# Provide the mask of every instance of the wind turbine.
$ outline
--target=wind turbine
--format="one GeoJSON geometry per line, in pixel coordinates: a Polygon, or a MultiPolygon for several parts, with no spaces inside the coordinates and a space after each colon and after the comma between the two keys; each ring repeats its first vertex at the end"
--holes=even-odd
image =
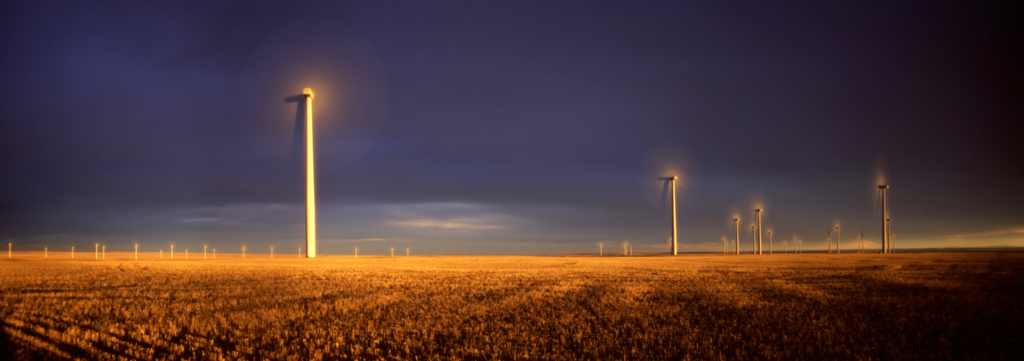
{"type": "Polygon", "coordinates": [[[735,241],[736,239],[735,247],[736,255],[740,255],[739,248],[739,229],[738,224],[739,218],[737,217],[733,219],[734,223],[735,233],[735,241]]]}
{"type": "Polygon", "coordinates": [[[887,232],[886,237],[888,241],[888,253],[893,253],[893,241],[891,233],[891,220],[890,218],[886,218],[886,223],[887,227],[886,228],[887,232]]]}
{"type": "MultiPolygon", "coordinates": [[[[669,177],[661,177],[657,179],[666,181],[666,185],[671,188],[672,210],[672,216],[671,220],[672,228],[672,238],[671,249],[672,255],[677,255],[678,250],[677,245],[677,217],[676,194],[676,184],[677,176],[673,176],[669,177]]],[[[664,191],[663,193],[663,199],[664,197],[664,191]]]]}
{"type": "Polygon", "coordinates": [[[757,229],[756,244],[757,242],[756,249],[756,254],[761,256],[763,246],[762,242],[761,219],[761,215],[762,209],[758,208],[759,209],[753,209],[756,217],[757,229]]]}
{"type": "Polygon", "coordinates": [[[303,95],[306,101],[306,120],[305,125],[306,147],[306,238],[307,258],[316,258],[316,226],[315,203],[314,164],[313,130],[312,115],[312,103],[314,94],[311,88],[303,88],[303,95]]]}
{"type": "Polygon", "coordinates": [[[837,254],[841,253],[841,240],[840,242],[841,237],[840,230],[841,232],[840,226],[836,226],[836,252],[837,254]]]}
{"type": "Polygon", "coordinates": [[[769,254],[771,255],[773,252],[772,232],[771,230],[770,230],[768,231],[769,239],[769,254]]]}
{"type": "Polygon", "coordinates": [[[758,253],[757,236],[755,232],[756,226],[752,225],[751,227],[752,239],[752,248],[753,246],[752,254],[757,255],[758,253]]]}
{"type": "Polygon", "coordinates": [[[886,206],[886,190],[890,187],[887,185],[879,185],[878,187],[880,194],[881,199],[881,203],[882,235],[882,254],[889,253],[889,243],[887,227],[887,218],[888,218],[886,206]]]}

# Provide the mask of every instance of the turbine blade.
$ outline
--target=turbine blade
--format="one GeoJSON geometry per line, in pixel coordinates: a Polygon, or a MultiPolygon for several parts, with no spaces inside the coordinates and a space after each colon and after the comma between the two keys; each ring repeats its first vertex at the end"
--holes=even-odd
{"type": "Polygon", "coordinates": [[[303,168],[305,164],[305,119],[306,103],[303,95],[298,95],[285,98],[285,102],[292,102],[296,103],[296,110],[293,131],[293,137],[291,147],[290,162],[290,166],[293,170],[303,168]]]}
{"type": "Polygon", "coordinates": [[[661,211],[664,212],[666,211],[668,194],[670,181],[669,180],[665,180],[661,196],[661,211]]]}

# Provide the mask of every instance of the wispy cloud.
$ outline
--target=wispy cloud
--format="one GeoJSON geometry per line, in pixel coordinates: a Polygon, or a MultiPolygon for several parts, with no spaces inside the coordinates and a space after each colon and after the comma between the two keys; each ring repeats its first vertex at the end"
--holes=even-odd
{"type": "Polygon", "coordinates": [[[429,228],[453,230],[485,230],[502,229],[506,226],[489,222],[484,220],[470,219],[436,220],[426,219],[412,219],[414,220],[393,221],[388,224],[399,227],[412,228],[429,228]]]}
{"type": "Polygon", "coordinates": [[[188,218],[179,220],[180,222],[191,223],[219,222],[226,219],[224,218],[210,217],[202,217],[198,218],[188,218]]]}
{"type": "Polygon", "coordinates": [[[1004,236],[1017,235],[1024,235],[1024,227],[1014,227],[1012,228],[1005,228],[992,230],[988,231],[980,232],[957,234],[949,236],[948,238],[955,239],[971,238],[990,237],[1004,236]]]}
{"type": "Polygon", "coordinates": [[[398,239],[384,238],[335,238],[331,239],[318,239],[318,242],[374,242],[395,241],[403,241],[398,239]]]}

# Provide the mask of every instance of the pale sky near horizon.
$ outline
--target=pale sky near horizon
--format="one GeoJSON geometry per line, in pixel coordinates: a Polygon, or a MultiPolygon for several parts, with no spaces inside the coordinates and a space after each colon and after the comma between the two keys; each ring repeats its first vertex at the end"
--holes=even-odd
{"type": "Polygon", "coordinates": [[[304,245],[304,193],[302,108],[290,98],[313,87],[320,253],[386,254],[390,246],[420,254],[539,254],[596,252],[599,241],[614,253],[627,240],[637,253],[667,252],[670,223],[658,177],[678,173],[680,251],[717,252],[733,234],[731,217],[740,215],[740,251],[750,251],[752,208],[764,207],[763,227],[774,231],[775,249],[799,236],[807,249],[825,249],[828,231],[840,223],[844,248],[853,246],[861,230],[875,248],[880,231],[876,186],[881,178],[888,184],[896,248],[1024,246],[1024,142],[1024,83],[1021,5],[1011,2],[758,3],[705,1],[677,3],[583,2],[566,4],[451,2],[420,3],[336,2],[298,6],[266,2],[65,4],[36,1],[8,4],[1,16],[0,239],[24,247],[104,244],[121,249],[138,242],[149,252],[175,245],[291,249],[304,245]]]}

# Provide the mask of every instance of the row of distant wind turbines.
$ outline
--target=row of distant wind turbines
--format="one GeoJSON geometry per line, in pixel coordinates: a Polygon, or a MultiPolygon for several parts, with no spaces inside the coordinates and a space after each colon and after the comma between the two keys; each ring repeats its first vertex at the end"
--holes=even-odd
{"type": "MultiPolygon", "coordinates": [[[[891,220],[888,215],[886,205],[886,195],[889,185],[878,185],[881,203],[882,239],[880,253],[888,254],[893,252],[891,232],[891,220]]],[[[678,255],[678,248],[676,198],[676,184],[677,176],[657,178],[670,182],[672,205],[671,230],[671,255],[678,255]]],[[[764,209],[758,208],[753,210],[756,224],[751,226],[752,242],[752,253],[756,255],[762,255],[763,251],[761,215],[764,209]]],[[[734,250],[736,255],[740,255],[739,238],[739,217],[732,218],[735,231],[734,250]]],[[[840,233],[841,227],[835,225],[836,244],[835,253],[841,253],[840,233]]],[[[801,253],[802,240],[793,236],[794,253],[801,253]]],[[[858,239],[858,249],[860,253],[865,252],[863,231],[858,239]]],[[[833,253],[832,246],[832,234],[831,230],[828,234],[828,253],[833,253]]],[[[769,230],[769,254],[773,254],[772,231],[769,230]]],[[[728,254],[728,240],[723,236],[723,254],[728,254]]],[[[627,243],[623,242],[625,254],[632,254],[632,248],[630,243],[628,253],[625,250],[627,243]]],[[[784,241],[784,252],[788,254],[788,241],[784,241]]],[[[599,252],[603,256],[603,244],[599,244],[599,252]]]]}
{"type": "MultiPolygon", "coordinates": [[[[98,260],[105,259],[105,253],[106,245],[95,244],[94,258],[98,260]]],[[[216,259],[216,248],[208,248],[207,245],[203,245],[203,259],[216,259]],[[213,257],[208,257],[208,250],[213,252],[209,254],[213,257]]],[[[13,258],[13,243],[8,243],[8,258],[13,258]]],[[[173,244],[170,244],[169,259],[175,259],[174,246],[173,244]]],[[[138,244],[134,244],[134,259],[139,260],[138,244]]],[[[241,258],[245,260],[247,248],[246,246],[241,246],[241,258]]],[[[70,251],[70,258],[75,259],[75,246],[71,246],[70,251]]],[[[273,259],[275,247],[269,246],[270,258],[273,259]]],[[[410,257],[411,247],[405,247],[406,257],[410,257]]],[[[159,259],[164,259],[164,249],[159,249],[159,259]]],[[[48,258],[48,247],[44,247],[43,258],[48,258]]],[[[394,257],[395,247],[390,247],[391,257],[394,257]]],[[[188,259],[189,252],[186,247],[184,254],[185,259],[188,259]]],[[[358,252],[359,248],[355,246],[355,257],[358,257],[358,252]]],[[[298,248],[299,256],[302,257],[302,247],[298,248]]]]}

